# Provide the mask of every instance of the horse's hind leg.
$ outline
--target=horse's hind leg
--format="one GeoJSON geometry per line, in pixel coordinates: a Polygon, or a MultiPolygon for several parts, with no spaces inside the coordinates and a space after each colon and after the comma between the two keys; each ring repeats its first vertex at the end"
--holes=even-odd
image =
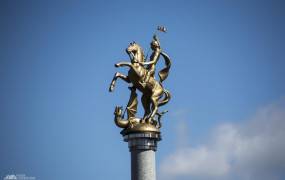
{"type": "Polygon", "coordinates": [[[151,114],[148,119],[148,122],[151,122],[154,118],[154,117],[156,114],[158,110],[158,105],[159,100],[163,93],[163,89],[160,87],[159,89],[159,86],[155,86],[158,87],[154,89],[153,92],[152,96],[151,97],[152,108],[150,109],[152,110],[151,113],[151,114]]]}
{"type": "Polygon", "coordinates": [[[142,122],[144,122],[147,117],[150,113],[151,112],[150,109],[150,103],[151,105],[150,97],[145,95],[144,94],[141,98],[143,107],[145,112],[144,111],[144,116],[142,122]]]}
{"type": "Polygon", "coordinates": [[[154,117],[158,110],[158,104],[159,96],[152,96],[151,99],[152,106],[152,110],[151,114],[147,120],[148,124],[149,123],[154,119],[154,117]]]}
{"type": "Polygon", "coordinates": [[[116,72],[114,76],[110,85],[109,90],[111,92],[114,90],[115,86],[115,84],[118,78],[120,78],[125,81],[125,82],[130,83],[130,81],[128,77],[129,76],[126,76],[118,72],[116,72]]]}

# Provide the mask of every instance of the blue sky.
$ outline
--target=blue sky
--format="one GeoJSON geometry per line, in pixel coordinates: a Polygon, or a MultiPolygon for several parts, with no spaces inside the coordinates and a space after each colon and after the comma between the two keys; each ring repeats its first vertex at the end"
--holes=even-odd
{"type": "MultiPolygon", "coordinates": [[[[168,28],[168,33],[159,35],[163,50],[172,58],[173,63],[170,75],[164,86],[171,91],[173,98],[164,108],[170,111],[164,116],[162,132],[163,140],[159,144],[157,155],[158,174],[160,168],[180,146],[197,147],[208,142],[212,130],[226,123],[247,125],[258,110],[283,100],[285,90],[284,31],[285,4],[281,1],[224,1],[220,0],[198,1],[51,1],[7,1],[0,1],[0,103],[0,176],[23,173],[43,180],[82,179],[111,179],[124,180],[130,178],[130,159],[127,145],[119,134],[120,130],[113,124],[113,112],[116,105],[126,105],[129,94],[126,83],[119,80],[114,93],[108,93],[108,87],[115,71],[126,73],[126,68],[115,69],[114,64],[120,60],[129,60],[124,50],[132,40],[143,46],[146,53],[156,26],[163,25],[168,28]]],[[[178,170],[172,179],[188,179],[193,173],[180,175],[178,170]]],[[[284,164],[281,163],[279,172],[284,172],[284,164]]],[[[195,174],[196,179],[200,179],[199,174],[195,174]]]]}

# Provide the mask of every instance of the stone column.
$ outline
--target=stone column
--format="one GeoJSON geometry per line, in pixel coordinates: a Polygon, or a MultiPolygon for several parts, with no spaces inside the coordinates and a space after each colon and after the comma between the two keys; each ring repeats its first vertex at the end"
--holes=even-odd
{"type": "Polygon", "coordinates": [[[157,146],[157,141],[161,140],[160,136],[160,132],[156,132],[147,131],[143,132],[131,132],[127,134],[123,134],[124,140],[124,141],[128,142],[128,146],[131,153],[131,180],[156,180],[156,174],[155,157],[155,153],[157,146]]]}

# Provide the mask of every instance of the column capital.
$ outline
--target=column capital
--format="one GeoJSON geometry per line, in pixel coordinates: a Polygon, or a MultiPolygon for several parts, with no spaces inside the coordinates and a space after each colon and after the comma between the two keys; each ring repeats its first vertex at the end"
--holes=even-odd
{"type": "Polygon", "coordinates": [[[157,147],[157,141],[160,141],[161,139],[160,132],[134,132],[136,133],[131,133],[123,136],[125,142],[128,142],[128,146],[130,151],[139,150],[151,150],[156,151],[157,147]]]}

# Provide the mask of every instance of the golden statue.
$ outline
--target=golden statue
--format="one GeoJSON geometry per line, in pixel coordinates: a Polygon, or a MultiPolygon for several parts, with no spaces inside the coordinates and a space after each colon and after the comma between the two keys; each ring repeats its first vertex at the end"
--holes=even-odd
{"type": "MultiPolygon", "coordinates": [[[[115,74],[110,85],[109,90],[111,93],[114,90],[116,81],[119,77],[126,82],[132,84],[132,87],[129,87],[131,93],[129,101],[126,108],[128,118],[126,119],[123,118],[123,108],[118,106],[115,109],[115,122],[117,126],[122,128],[129,129],[145,127],[158,129],[162,126],[160,120],[162,115],[168,111],[158,112],[158,107],[166,104],[170,100],[171,96],[169,92],[163,87],[162,83],[168,76],[171,65],[171,61],[168,55],[161,50],[160,43],[156,35],[154,35],[151,44],[152,53],[149,61],[146,61],[142,48],[138,44],[134,42],[130,43],[126,51],[130,58],[130,62],[120,62],[114,65],[117,67],[122,67],[126,66],[130,68],[127,76],[117,72],[115,74]],[[141,100],[144,110],[144,114],[143,118],[136,117],[138,103],[136,90],[138,89],[142,94],[141,100]],[[160,79],[158,82],[155,78],[156,65],[159,59],[160,55],[164,58],[165,63],[165,67],[159,71],[158,75],[160,79]]],[[[166,30],[165,28],[162,30],[166,30]]]]}

